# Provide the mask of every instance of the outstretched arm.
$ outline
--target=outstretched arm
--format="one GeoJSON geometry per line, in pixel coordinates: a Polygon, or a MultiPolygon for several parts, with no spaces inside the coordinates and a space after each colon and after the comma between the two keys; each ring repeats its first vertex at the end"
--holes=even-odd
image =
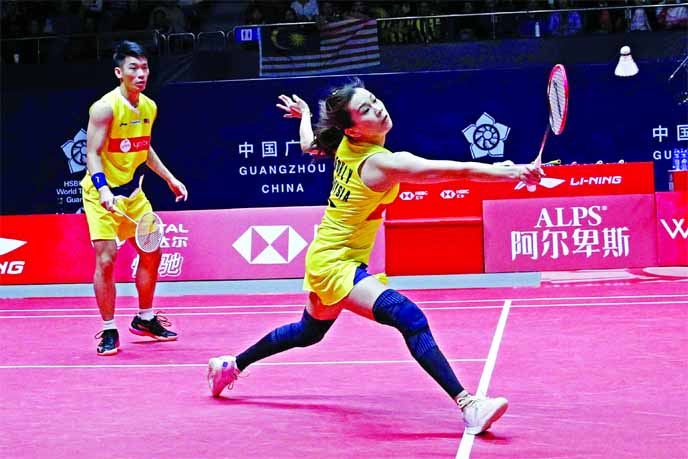
{"type": "Polygon", "coordinates": [[[311,122],[311,114],[310,109],[307,103],[294,94],[291,98],[285,95],[280,95],[279,98],[282,103],[275,105],[286,112],[282,117],[289,118],[300,118],[299,133],[301,150],[305,153],[310,153],[312,149],[311,145],[314,139],[314,135],[311,122]]]}
{"type": "Polygon", "coordinates": [[[376,154],[367,159],[361,169],[361,177],[364,183],[373,190],[382,191],[390,188],[397,183],[433,183],[461,179],[469,179],[487,181],[522,181],[528,184],[537,184],[544,173],[541,168],[534,165],[524,165],[504,164],[494,165],[475,162],[464,162],[445,160],[431,160],[420,157],[407,152],[398,152],[391,155],[387,154],[376,154]]]}

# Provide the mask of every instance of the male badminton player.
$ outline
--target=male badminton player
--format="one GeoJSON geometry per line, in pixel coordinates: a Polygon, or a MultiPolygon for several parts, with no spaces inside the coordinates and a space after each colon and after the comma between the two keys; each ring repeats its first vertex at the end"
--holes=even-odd
{"type": "Polygon", "coordinates": [[[103,322],[103,330],[95,336],[100,341],[97,347],[98,356],[116,355],[119,348],[119,337],[114,318],[116,293],[114,275],[114,266],[118,250],[117,241],[129,240],[139,253],[136,282],[140,309],[129,327],[132,333],[162,341],[176,340],[177,334],[165,328],[169,323],[165,318],[153,313],[152,304],[161,254],[159,249],[149,253],[141,250],[133,241],[136,225],[124,216],[113,211],[115,205],[137,222],[144,213],[152,211],[152,207],[142,190],[143,168],[147,166],[166,181],[178,201],[187,199],[188,194],[185,185],[170,172],[151,146],[151,131],[157,112],[156,103],[142,93],[146,86],[149,73],[148,61],[144,49],[135,42],[123,41],[117,47],[113,56],[115,76],[120,80],[119,86],[106,94],[90,107],[87,134],[87,173],[81,182],[84,208],[96,257],[94,280],[95,295],[103,322]]]}

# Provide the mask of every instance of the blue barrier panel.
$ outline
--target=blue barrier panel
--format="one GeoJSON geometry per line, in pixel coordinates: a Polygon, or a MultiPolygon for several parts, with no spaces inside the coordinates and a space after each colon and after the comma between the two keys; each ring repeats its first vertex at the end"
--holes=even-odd
{"type": "MultiPolygon", "coordinates": [[[[300,153],[298,142],[298,121],[282,118],[282,112],[275,108],[278,94],[299,94],[316,112],[317,100],[346,77],[327,77],[181,83],[166,85],[154,96],[160,110],[151,141],[164,162],[189,187],[189,202],[177,206],[165,184],[150,172],[144,186],[155,207],[159,210],[324,205],[331,181],[331,161],[314,162],[300,153]]],[[[364,75],[366,86],[385,102],[395,126],[387,138],[387,147],[439,159],[494,161],[509,159],[520,163],[534,159],[548,119],[545,91],[550,66],[531,66],[524,68],[463,71],[443,71],[364,75]],[[475,132],[490,133],[489,139],[475,137],[475,132]]],[[[656,189],[666,191],[672,148],[688,146],[688,106],[678,104],[679,94],[686,89],[685,79],[667,80],[676,65],[640,62],[641,73],[626,80],[613,75],[614,65],[568,65],[571,92],[568,126],[560,137],[550,136],[543,160],[561,159],[565,163],[582,163],[655,160],[656,189]]],[[[92,89],[59,91],[14,91],[3,93],[2,146],[2,214],[74,212],[80,208],[79,180],[84,176],[85,134],[89,105],[110,87],[97,92],[92,89]]]]}

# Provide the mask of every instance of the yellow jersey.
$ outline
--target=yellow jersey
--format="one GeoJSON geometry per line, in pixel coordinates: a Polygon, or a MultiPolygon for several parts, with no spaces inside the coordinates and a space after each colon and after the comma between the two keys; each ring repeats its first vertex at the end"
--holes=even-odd
{"type": "MultiPolygon", "coordinates": [[[[138,106],[134,107],[122,94],[118,87],[103,96],[99,101],[104,101],[112,108],[113,118],[106,138],[100,153],[104,172],[108,185],[112,188],[127,184],[133,180],[136,169],[147,160],[151,139],[152,128],[157,114],[157,106],[154,101],[143,94],[140,94],[138,106]]],[[[89,192],[93,186],[89,171],[81,182],[84,192],[89,192]]],[[[94,103],[89,110],[89,114],[93,108],[94,103]]]]}
{"type": "Polygon", "coordinates": [[[383,192],[373,191],[364,184],[359,174],[360,165],[373,154],[394,154],[382,146],[371,144],[353,144],[345,136],[337,149],[334,161],[333,184],[324,216],[306,256],[306,270],[304,280],[304,289],[316,293],[324,305],[335,304],[347,296],[353,288],[353,281],[356,269],[361,263],[368,264],[377,231],[382,221],[384,208],[396,198],[399,190],[398,184],[383,192]]]}

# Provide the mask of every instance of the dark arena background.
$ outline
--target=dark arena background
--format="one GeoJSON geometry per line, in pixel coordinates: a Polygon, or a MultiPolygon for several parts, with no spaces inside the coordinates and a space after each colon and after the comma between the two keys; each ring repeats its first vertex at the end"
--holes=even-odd
{"type": "Polygon", "coordinates": [[[5,458],[140,457],[352,458],[688,458],[688,365],[688,3],[677,1],[471,0],[375,1],[64,0],[60,1],[2,1],[0,159],[0,452],[5,458]],[[460,412],[421,370],[395,332],[345,311],[321,344],[280,354],[257,363],[217,400],[210,396],[205,376],[209,356],[237,353],[276,326],[299,319],[308,295],[301,289],[306,251],[316,232],[332,186],[333,162],[300,152],[298,121],[282,117],[278,96],[295,94],[308,102],[317,119],[317,102],[356,75],[384,103],[395,124],[384,147],[439,160],[530,163],[538,153],[548,113],[546,86],[553,65],[565,65],[570,89],[566,131],[548,138],[543,154],[546,176],[533,192],[521,184],[458,180],[430,185],[404,184],[386,212],[368,267],[424,310],[437,341],[464,385],[477,393],[509,397],[510,409],[487,434],[465,434],[460,412]],[[180,340],[161,344],[125,332],[138,307],[135,275],[140,257],[129,244],[119,248],[115,270],[121,353],[105,360],[94,353],[101,319],[93,292],[94,254],[84,214],[80,181],[85,176],[89,106],[117,85],[112,62],[113,47],[122,40],[136,40],[149,52],[150,76],[146,93],[159,106],[151,141],[158,155],[190,191],[188,201],[176,203],[165,181],[146,171],[145,193],[165,223],[154,310],[164,310],[180,340]]]}

